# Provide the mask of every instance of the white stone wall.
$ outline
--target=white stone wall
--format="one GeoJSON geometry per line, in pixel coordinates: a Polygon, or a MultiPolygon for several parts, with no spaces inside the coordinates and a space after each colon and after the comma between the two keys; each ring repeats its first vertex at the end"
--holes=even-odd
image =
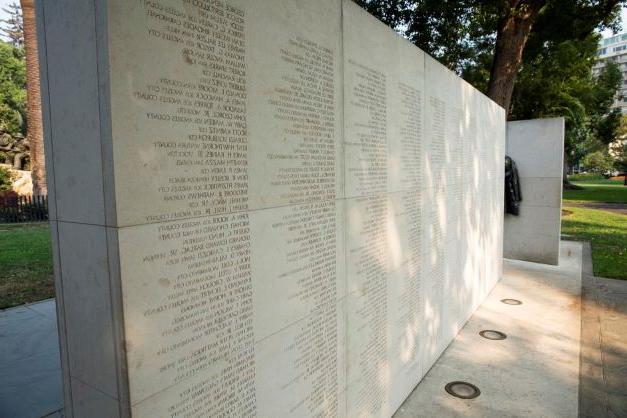
{"type": "Polygon", "coordinates": [[[519,173],[522,197],[519,216],[505,214],[504,239],[504,257],[547,264],[557,265],[559,261],[562,187],[564,144],[564,118],[549,118],[508,122],[507,129],[506,153],[515,161],[519,173]]]}
{"type": "Polygon", "coordinates": [[[352,3],[338,0],[245,0],[215,1],[163,0],[156,2],[47,0],[39,3],[46,136],[52,193],[51,206],[67,416],[79,417],[257,416],[262,417],[391,417],[501,276],[505,118],[504,110],[352,3]]]}

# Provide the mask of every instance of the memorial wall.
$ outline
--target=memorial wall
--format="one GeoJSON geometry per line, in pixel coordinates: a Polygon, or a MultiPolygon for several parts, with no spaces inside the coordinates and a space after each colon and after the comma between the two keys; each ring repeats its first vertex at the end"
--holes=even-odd
{"type": "Polygon", "coordinates": [[[432,365],[501,276],[505,115],[503,109],[351,2],[336,0],[95,0],[43,0],[38,9],[46,139],[66,410],[69,417],[390,417],[432,365]]]}

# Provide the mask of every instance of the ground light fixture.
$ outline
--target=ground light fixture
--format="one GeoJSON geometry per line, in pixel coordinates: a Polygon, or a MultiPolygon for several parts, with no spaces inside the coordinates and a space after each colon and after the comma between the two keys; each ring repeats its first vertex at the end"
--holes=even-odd
{"type": "Polygon", "coordinates": [[[482,337],[491,340],[503,340],[507,338],[507,336],[505,333],[495,330],[483,330],[478,333],[482,336],[482,337]]]}
{"type": "Polygon", "coordinates": [[[462,381],[454,381],[446,384],[445,389],[446,392],[455,397],[463,399],[473,399],[479,396],[481,392],[478,387],[470,383],[462,381]]]}
{"type": "Polygon", "coordinates": [[[515,299],[507,298],[505,299],[501,299],[501,302],[508,305],[522,305],[522,301],[515,299]]]}

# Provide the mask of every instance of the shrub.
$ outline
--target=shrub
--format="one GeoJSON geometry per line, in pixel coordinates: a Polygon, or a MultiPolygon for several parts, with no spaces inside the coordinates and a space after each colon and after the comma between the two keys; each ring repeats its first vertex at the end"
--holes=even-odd
{"type": "Polygon", "coordinates": [[[579,174],[568,175],[568,180],[573,181],[580,181],[599,180],[603,180],[604,178],[601,174],[589,173],[583,173],[579,174]]]}
{"type": "Polygon", "coordinates": [[[587,168],[594,173],[601,174],[605,173],[610,172],[614,169],[615,161],[607,152],[597,151],[586,155],[583,160],[583,165],[587,168]]]}
{"type": "Polygon", "coordinates": [[[13,171],[5,167],[0,166],[0,191],[7,191],[12,189],[12,184],[14,179],[14,175],[13,171]]]}

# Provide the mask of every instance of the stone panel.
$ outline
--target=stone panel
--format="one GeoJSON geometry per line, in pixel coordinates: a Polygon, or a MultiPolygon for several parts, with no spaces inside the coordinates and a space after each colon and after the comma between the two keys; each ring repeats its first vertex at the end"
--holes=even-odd
{"type": "MultiPolygon", "coordinates": [[[[163,389],[211,367],[215,363],[211,362],[196,370],[198,362],[215,358],[217,368],[223,355],[261,340],[313,315],[324,324],[332,313],[320,317],[320,311],[336,304],[343,294],[343,229],[337,220],[343,212],[341,201],[328,201],[247,212],[243,212],[125,228],[120,231],[121,271],[123,277],[134,278],[122,282],[124,305],[131,399],[134,404],[163,389]],[[153,242],[154,246],[146,247],[144,242],[153,242]]],[[[344,317],[333,310],[337,318],[344,317]]]]}
{"type": "Polygon", "coordinates": [[[522,198],[519,216],[509,214],[505,217],[503,246],[505,257],[548,264],[557,264],[559,260],[561,224],[561,211],[564,133],[564,118],[543,119],[507,122],[507,154],[515,161],[519,173],[522,198]]]}
{"type": "Polygon", "coordinates": [[[118,398],[116,344],[114,338],[114,326],[111,315],[110,273],[108,263],[106,228],[105,227],[62,222],[58,222],[58,231],[60,262],[60,276],[63,280],[63,293],[65,320],[65,331],[67,336],[69,368],[71,374],[93,388],[114,398],[118,398]]]}
{"type": "Polygon", "coordinates": [[[44,120],[47,124],[47,168],[50,174],[48,182],[53,184],[51,195],[54,199],[52,217],[63,221],[99,224],[105,224],[102,148],[102,142],[107,141],[100,136],[99,88],[96,37],[94,25],[95,13],[93,2],[79,2],[63,0],[57,4],[43,2],[41,8],[46,10],[39,13],[46,39],[51,40],[42,45],[47,53],[42,63],[46,63],[43,91],[47,112],[43,112],[44,120]]]}
{"type": "Polygon", "coordinates": [[[342,194],[341,156],[340,11],[338,1],[305,2],[293,0],[209,2],[205,5],[189,1],[142,2],[111,0],[109,4],[109,29],[113,147],[116,178],[118,224],[122,226],[339,198],[342,194]],[[138,167],[151,175],[135,176],[138,167]]]}

